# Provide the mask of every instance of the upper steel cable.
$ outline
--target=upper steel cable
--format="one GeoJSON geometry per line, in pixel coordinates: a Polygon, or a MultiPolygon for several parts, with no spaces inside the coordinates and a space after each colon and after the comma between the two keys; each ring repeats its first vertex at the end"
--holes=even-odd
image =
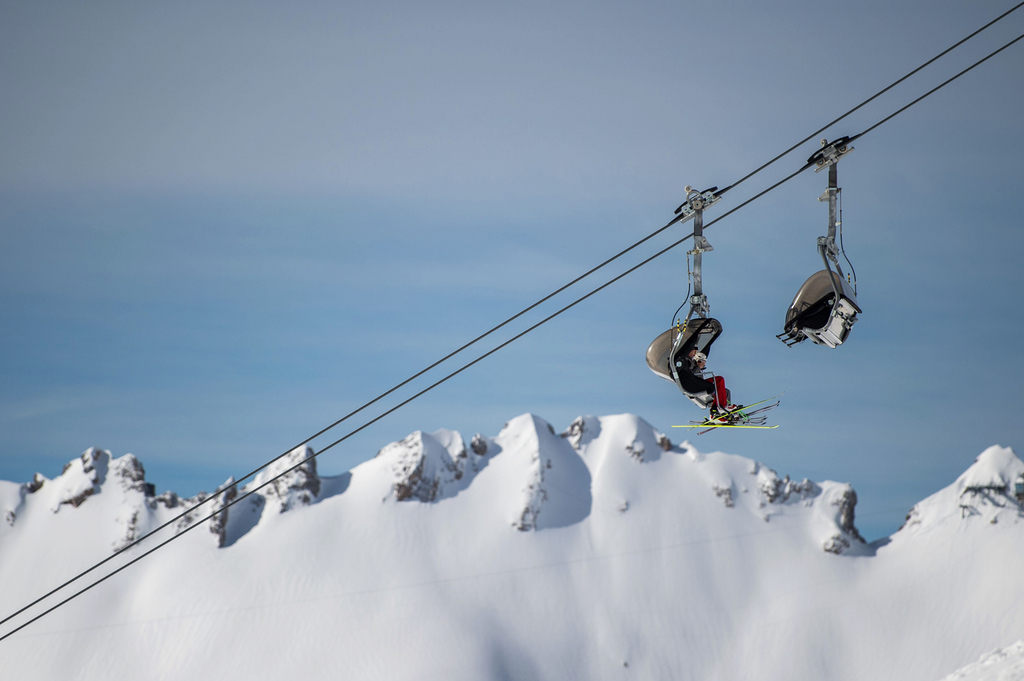
{"type": "Polygon", "coordinates": [[[849,142],[852,142],[878,127],[937,91],[1014,44],[1024,38],[1024,34],[1022,34],[971,65],[901,108],[876,123],[860,133],[850,138],[849,142]]]}
{"type": "Polygon", "coordinates": [[[739,180],[723,189],[719,194],[721,195],[740,184],[793,151],[822,132],[839,122],[899,84],[903,82],[926,67],[1023,6],[1024,0],[1010,9],[927,61],[862,102],[784,151],[739,180]]]}

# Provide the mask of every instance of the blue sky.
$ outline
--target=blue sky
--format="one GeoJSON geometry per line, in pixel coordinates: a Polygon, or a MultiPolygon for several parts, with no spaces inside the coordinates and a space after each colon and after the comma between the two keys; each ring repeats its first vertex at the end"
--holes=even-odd
{"type": "MultiPolygon", "coordinates": [[[[1013,5],[1008,2],[816,3],[796,0],[778,3],[302,3],[3,3],[0,14],[0,347],[0,479],[24,481],[37,470],[50,478],[89,445],[139,456],[156,487],[190,495],[252,469],[668,221],[688,185],[724,187],[1013,5]]],[[[726,330],[711,359],[742,402],[786,391],[775,431],[702,435],[697,446],[757,458],[786,475],[852,482],[860,497],[858,524],[871,539],[894,531],[912,503],[952,481],[989,444],[1023,447],[1021,179],[1024,43],[1020,43],[865,137],[840,165],[846,248],[859,274],[862,316],[846,345],[834,351],[805,344],[789,350],[775,339],[795,289],[820,266],[814,241],[826,229],[825,175],[808,172],[707,230],[715,251],[704,258],[705,292],[726,330]]],[[[413,430],[447,428],[495,435],[506,420],[530,410],[562,429],[578,414],[637,413],[665,432],[700,413],[646,368],[642,355],[686,294],[685,252],[678,248],[319,458],[322,473],[342,473],[413,430]]],[[[1022,10],[821,136],[854,135],[1024,30],[1022,10]]],[[[487,350],[686,233],[672,230],[480,345],[487,350]]],[[[817,146],[812,142],[725,196],[708,221],[800,166],[817,146]]],[[[423,379],[381,404],[384,409],[430,383],[423,379]]]]}

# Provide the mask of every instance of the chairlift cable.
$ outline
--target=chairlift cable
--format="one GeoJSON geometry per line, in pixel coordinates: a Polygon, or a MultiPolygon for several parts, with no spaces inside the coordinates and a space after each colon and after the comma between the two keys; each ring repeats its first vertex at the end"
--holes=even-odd
{"type": "Polygon", "coordinates": [[[852,142],[890,120],[896,116],[942,88],[1019,41],[1024,38],[1024,34],[1022,34],[1007,43],[945,81],[873,125],[857,135],[850,138],[848,142],[852,142]]]}
{"type": "MultiPolygon", "coordinates": [[[[2,641],[170,542],[267,485],[376,422],[518,339],[691,238],[691,234],[675,242],[477,358],[298,463],[168,539],[0,637],[2,641]]],[[[301,446],[307,443],[467,348],[664,231],[684,218],[678,215],[665,225],[508,319],[330,425],[304,441],[239,479],[236,484],[253,476],[301,446]]],[[[89,573],[218,496],[214,494],[146,534],[0,621],[3,624],[89,573]]],[[[860,138],[1022,39],[1022,34],[849,140],[860,138]]],[[[994,20],[852,110],[800,142],[797,147],[919,70],[1022,6],[1022,2],[994,20]]],[[[809,162],[795,172],[706,224],[704,228],[709,227],[783,184],[813,165],[809,162]]],[[[795,146],[723,190],[719,194],[733,188],[794,149],[795,146]]]]}
{"type": "Polygon", "coordinates": [[[723,189],[719,195],[729,191],[798,148],[805,143],[882,95],[950,52],[1015,11],[1024,6],[1024,0],[940,53],[930,59],[851,109],[773,158],[739,180],[723,189]]]}

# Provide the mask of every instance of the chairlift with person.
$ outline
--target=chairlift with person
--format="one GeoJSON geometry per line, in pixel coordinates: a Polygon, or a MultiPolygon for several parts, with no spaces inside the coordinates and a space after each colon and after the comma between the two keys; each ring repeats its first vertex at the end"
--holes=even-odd
{"type": "MultiPolygon", "coordinates": [[[[708,381],[697,376],[686,368],[686,360],[692,351],[702,353],[706,357],[710,352],[712,345],[722,333],[722,324],[709,316],[710,307],[702,286],[702,254],[714,250],[703,235],[703,210],[720,200],[716,186],[701,193],[686,186],[687,200],[675,212],[682,215],[681,221],[694,219],[693,248],[687,255],[693,257],[693,269],[687,273],[692,276],[693,295],[687,296],[690,307],[685,319],[681,321],[674,319],[671,327],[653,340],[646,353],[646,363],[656,375],[675,384],[685,396],[702,409],[706,409],[716,401],[715,392],[707,389],[708,381]]],[[[719,395],[719,403],[727,405],[727,396],[719,395]]]]}

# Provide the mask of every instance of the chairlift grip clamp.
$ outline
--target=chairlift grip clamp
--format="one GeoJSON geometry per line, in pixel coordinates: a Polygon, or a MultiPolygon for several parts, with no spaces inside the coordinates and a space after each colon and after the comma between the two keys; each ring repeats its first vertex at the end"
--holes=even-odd
{"type": "Polygon", "coordinates": [[[854,147],[850,146],[851,137],[844,136],[830,143],[824,138],[820,143],[822,148],[813,154],[808,159],[808,164],[814,164],[816,173],[821,171],[837,163],[841,158],[854,150],[854,147]]]}
{"type": "Polygon", "coordinates": [[[694,190],[691,186],[688,185],[684,188],[687,193],[687,199],[673,212],[680,217],[678,222],[684,222],[690,219],[699,210],[705,210],[719,201],[722,197],[715,192],[719,189],[715,186],[703,191],[694,190]]]}

